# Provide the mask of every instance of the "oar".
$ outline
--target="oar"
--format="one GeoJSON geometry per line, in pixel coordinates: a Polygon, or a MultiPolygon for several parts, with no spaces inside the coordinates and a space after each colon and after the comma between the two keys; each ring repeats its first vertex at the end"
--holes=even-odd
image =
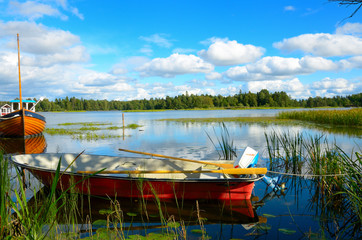
{"type": "Polygon", "coordinates": [[[212,165],[223,168],[227,169],[230,168],[234,168],[233,164],[214,163],[203,161],[194,160],[188,159],[180,158],[169,156],[159,154],[155,154],[151,153],[137,151],[124,149],[120,149],[118,150],[122,151],[139,154],[152,156],[155,157],[167,158],[168,159],[178,160],[190,162],[202,164],[212,165]]]}
{"type": "Polygon", "coordinates": [[[235,175],[259,174],[266,174],[268,169],[264,168],[227,168],[229,169],[211,170],[119,170],[101,171],[103,172],[95,171],[77,171],[77,173],[84,174],[95,174],[93,173],[102,174],[165,174],[186,173],[219,173],[235,175]]]}

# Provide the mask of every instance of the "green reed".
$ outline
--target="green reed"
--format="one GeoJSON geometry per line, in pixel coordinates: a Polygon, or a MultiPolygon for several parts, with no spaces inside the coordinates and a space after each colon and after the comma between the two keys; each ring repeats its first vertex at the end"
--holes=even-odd
{"type": "MultiPolygon", "coordinates": [[[[284,173],[291,173],[292,176],[297,176],[302,177],[307,175],[311,182],[310,191],[314,191],[311,201],[311,205],[316,207],[317,215],[325,219],[345,219],[344,226],[337,226],[338,231],[337,236],[353,236],[356,232],[360,231],[362,220],[362,160],[360,152],[354,152],[350,156],[334,143],[330,144],[325,136],[320,135],[305,137],[301,134],[279,133],[273,132],[270,134],[265,134],[269,159],[269,170],[284,173]]],[[[299,184],[297,179],[282,175],[284,181],[292,180],[291,186],[299,184]]],[[[327,229],[325,221],[321,221],[321,226],[327,229]]],[[[337,224],[338,221],[333,221],[337,224]]]]}
{"type": "Polygon", "coordinates": [[[227,128],[224,122],[221,122],[219,125],[221,132],[219,137],[214,127],[214,133],[216,137],[218,143],[218,147],[213,141],[211,136],[206,132],[207,135],[209,139],[217,150],[218,154],[219,154],[219,158],[226,160],[231,160],[238,155],[236,155],[236,148],[227,128]]]}
{"type": "Polygon", "coordinates": [[[304,111],[280,112],[277,117],[279,119],[293,119],[298,120],[309,121],[317,123],[336,125],[353,126],[362,126],[362,108],[355,108],[347,110],[318,110],[304,111]]]}
{"type": "Polygon", "coordinates": [[[4,158],[1,148],[0,151],[0,238],[5,238],[3,237],[7,236],[12,233],[12,229],[11,225],[12,223],[11,214],[11,210],[8,199],[9,198],[9,194],[11,190],[10,185],[10,177],[8,165],[8,161],[4,158]]]}

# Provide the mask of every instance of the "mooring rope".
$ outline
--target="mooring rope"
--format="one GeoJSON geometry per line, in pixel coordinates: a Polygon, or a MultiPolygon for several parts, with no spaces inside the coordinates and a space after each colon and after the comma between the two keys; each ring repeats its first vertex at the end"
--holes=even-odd
{"type": "Polygon", "coordinates": [[[286,173],[273,171],[269,171],[268,169],[268,173],[272,173],[276,174],[292,176],[305,177],[328,177],[341,176],[345,176],[349,174],[324,174],[320,175],[314,174],[302,174],[286,173]]]}

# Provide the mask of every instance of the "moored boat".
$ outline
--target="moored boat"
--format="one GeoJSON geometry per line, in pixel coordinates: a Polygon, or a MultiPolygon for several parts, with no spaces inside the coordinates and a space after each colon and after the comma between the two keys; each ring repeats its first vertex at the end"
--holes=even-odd
{"type": "Polygon", "coordinates": [[[255,181],[262,179],[267,170],[263,168],[232,169],[221,169],[212,165],[213,162],[216,164],[222,163],[229,164],[233,164],[233,161],[209,161],[205,164],[201,163],[180,161],[169,159],[144,158],[126,157],[115,157],[94,155],[90,155],[62,154],[49,153],[45,154],[29,154],[13,156],[10,159],[19,167],[28,170],[46,186],[51,186],[60,160],[60,165],[61,177],[57,185],[58,189],[66,189],[73,183],[80,181],[74,188],[81,193],[94,195],[139,198],[180,199],[208,199],[231,200],[240,200],[250,199],[255,181]],[[73,164],[69,167],[67,166],[75,160],[73,164]],[[101,172],[96,172],[99,170],[106,170],[101,172]]]}
{"type": "Polygon", "coordinates": [[[19,37],[19,35],[17,35],[18,47],[18,57],[19,79],[19,100],[15,100],[11,101],[11,107],[7,104],[1,107],[0,126],[0,137],[24,137],[39,134],[44,131],[46,122],[45,117],[35,112],[35,106],[41,99],[37,102],[30,100],[22,100],[21,87],[20,64],[19,37]]]}
{"type": "Polygon", "coordinates": [[[40,134],[44,131],[46,122],[45,117],[33,111],[28,110],[23,108],[23,109],[15,111],[1,117],[0,118],[0,137],[23,137],[40,134]]]}

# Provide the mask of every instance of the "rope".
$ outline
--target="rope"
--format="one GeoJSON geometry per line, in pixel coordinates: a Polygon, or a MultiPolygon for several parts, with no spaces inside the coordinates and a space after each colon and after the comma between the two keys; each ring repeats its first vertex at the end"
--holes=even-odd
{"type": "Polygon", "coordinates": [[[345,176],[349,174],[325,174],[321,175],[307,174],[299,174],[287,173],[272,171],[268,171],[268,173],[272,173],[276,174],[292,176],[305,177],[328,177],[341,176],[345,176]]]}

